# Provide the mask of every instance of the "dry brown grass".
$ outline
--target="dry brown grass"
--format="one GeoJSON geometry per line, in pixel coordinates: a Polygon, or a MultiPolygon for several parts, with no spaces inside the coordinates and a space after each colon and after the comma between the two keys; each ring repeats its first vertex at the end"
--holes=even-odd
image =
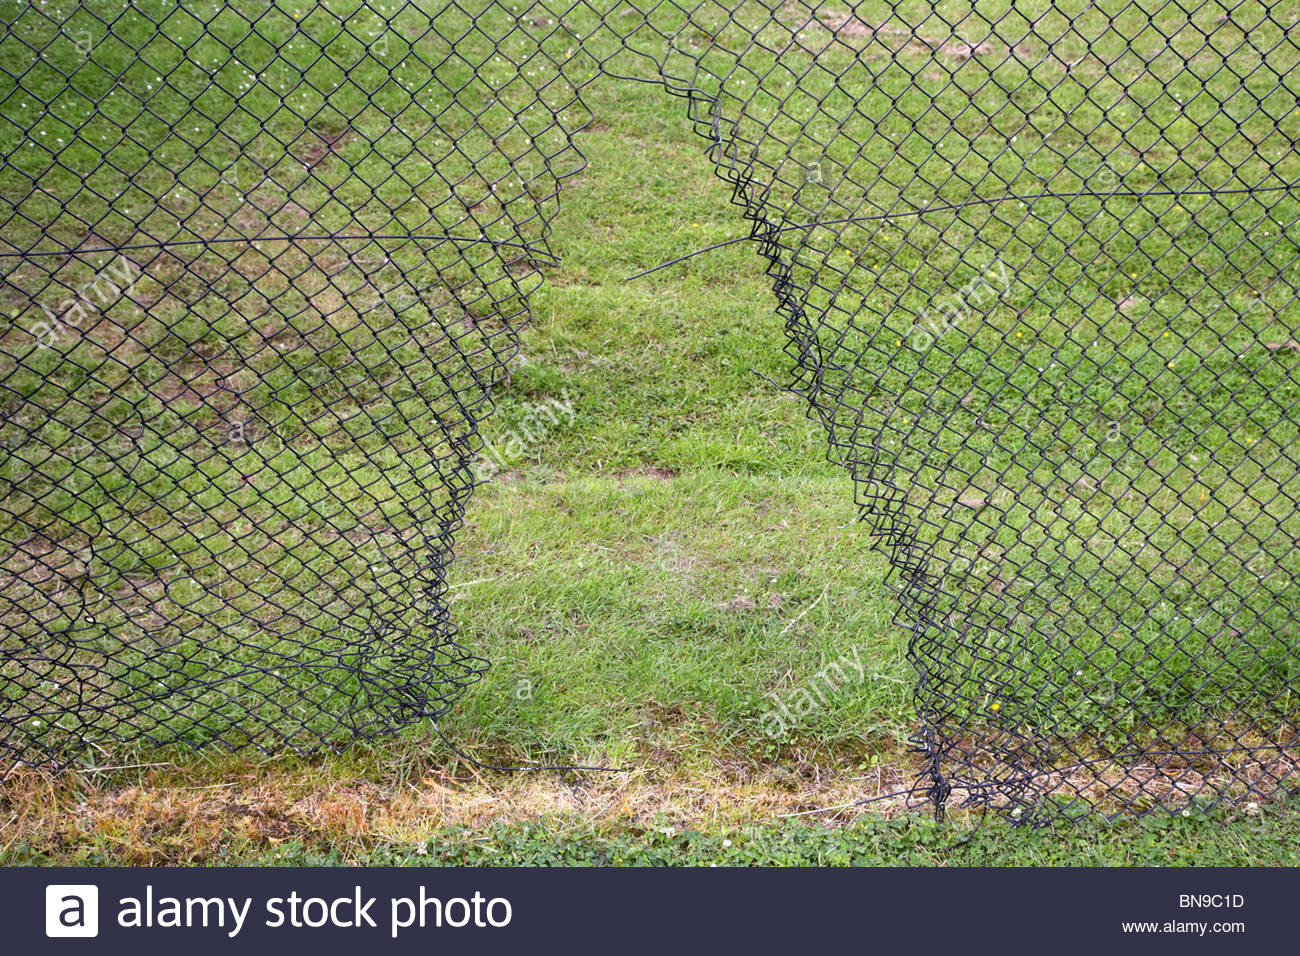
{"type": "MultiPolygon", "coordinates": [[[[22,768],[0,779],[0,865],[30,861],[130,865],[190,865],[241,862],[265,857],[287,842],[353,863],[370,857],[378,846],[417,852],[441,830],[544,821],[552,834],[616,832],[649,825],[712,830],[807,815],[832,826],[867,814],[890,816],[925,808],[924,796],[896,795],[915,782],[919,767],[906,757],[868,772],[843,771],[850,761],[797,753],[780,765],[725,758],[703,768],[679,762],[665,749],[648,755],[643,765],[618,773],[585,773],[580,779],[551,772],[494,773],[453,758],[435,746],[421,744],[412,748],[305,759],[202,758],[57,773],[22,768]]],[[[1145,808],[1156,801],[1175,809],[1197,794],[1226,783],[1214,773],[1187,767],[1157,766],[1147,762],[1048,775],[1034,780],[1027,797],[1089,798],[1105,811],[1145,808]]],[[[1279,778],[1295,774],[1291,755],[1275,754],[1253,773],[1243,773],[1242,799],[1265,800],[1279,778]]],[[[968,792],[955,781],[950,806],[959,815],[968,792]]]]}
{"type": "MultiPolygon", "coordinates": [[[[634,768],[625,773],[585,773],[580,781],[549,772],[489,773],[459,760],[452,769],[436,766],[440,754],[399,757],[395,771],[381,755],[269,760],[227,759],[209,763],[155,764],[123,769],[55,773],[28,769],[13,770],[0,784],[0,862],[40,859],[74,863],[81,859],[127,865],[195,864],[233,861],[262,853],[288,841],[337,853],[344,861],[360,857],[377,845],[415,847],[440,829],[547,819],[549,828],[600,831],[665,820],[682,827],[740,824],[820,810],[907,788],[914,770],[903,765],[850,775],[800,761],[778,768],[728,761],[704,771],[670,763],[634,768]]],[[[845,807],[820,815],[830,821],[844,821],[865,812],[894,814],[906,806],[901,796],[862,807],[845,807]]]]}

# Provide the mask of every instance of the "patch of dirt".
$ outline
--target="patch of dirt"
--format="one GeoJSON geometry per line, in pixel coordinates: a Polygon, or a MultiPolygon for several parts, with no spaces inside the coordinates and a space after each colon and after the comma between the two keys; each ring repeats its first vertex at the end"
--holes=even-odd
{"type": "Polygon", "coordinates": [[[286,839],[301,829],[301,825],[286,816],[278,808],[252,805],[241,800],[231,799],[224,804],[213,807],[209,812],[210,816],[240,823],[256,836],[276,842],[286,839]]]}
{"type": "Polygon", "coordinates": [[[264,324],[260,330],[263,339],[281,353],[299,348],[303,342],[303,336],[295,329],[287,325],[282,319],[278,318],[264,324]]]}
{"type": "Polygon", "coordinates": [[[313,129],[303,134],[295,144],[294,155],[308,168],[314,167],[331,155],[341,150],[353,137],[353,131],[349,129],[337,131],[313,129]]]}
{"type": "Polygon", "coordinates": [[[921,37],[922,41],[933,49],[937,55],[947,57],[960,62],[974,58],[995,53],[999,48],[990,41],[982,41],[976,44],[972,45],[952,37],[944,39],[921,37]]]}
{"type": "MultiPolygon", "coordinates": [[[[797,41],[799,33],[812,29],[826,30],[835,38],[850,45],[864,45],[877,40],[893,54],[909,47],[912,52],[931,51],[937,56],[960,62],[1006,50],[1006,47],[987,40],[972,44],[953,36],[942,37],[920,35],[903,25],[894,23],[877,26],[860,19],[852,11],[818,11],[814,18],[808,19],[794,29],[793,43],[797,41]]],[[[933,78],[941,74],[927,74],[933,78]]]]}
{"type": "Polygon", "coordinates": [[[237,405],[242,390],[235,381],[237,369],[228,362],[215,363],[192,363],[178,371],[170,371],[159,380],[150,386],[151,393],[167,404],[181,403],[211,408],[223,412],[237,405]]]}
{"type": "MultiPolygon", "coordinates": [[[[232,219],[242,236],[253,237],[267,231],[268,218],[262,211],[250,205],[246,205],[233,215],[232,219]]],[[[224,271],[222,262],[213,260],[213,264],[220,270],[224,271]]]]}
{"type": "Polygon", "coordinates": [[[518,277],[530,275],[538,271],[539,261],[524,258],[510,262],[506,267],[507,271],[512,275],[518,277]]]}
{"type": "Polygon", "coordinates": [[[34,585],[46,583],[56,578],[65,581],[75,580],[85,575],[88,570],[83,552],[75,548],[67,541],[55,542],[43,535],[37,534],[26,539],[5,562],[3,570],[12,576],[34,585]]]}
{"type": "MultiPolygon", "coordinates": [[[[876,34],[876,28],[857,18],[851,13],[824,12],[818,15],[820,25],[825,26],[833,35],[848,39],[873,39],[876,34]]],[[[817,19],[804,25],[817,24],[817,19]]]]}
{"type": "Polygon", "coordinates": [[[128,622],[145,635],[155,635],[174,623],[171,614],[175,609],[167,602],[167,588],[170,577],[140,577],[124,576],[121,581],[129,590],[114,598],[114,603],[126,615],[128,622]]]}
{"type": "Polygon", "coordinates": [[[678,474],[677,470],[650,466],[639,466],[634,468],[619,470],[615,476],[620,480],[636,478],[649,478],[662,481],[668,481],[676,478],[678,474]]]}

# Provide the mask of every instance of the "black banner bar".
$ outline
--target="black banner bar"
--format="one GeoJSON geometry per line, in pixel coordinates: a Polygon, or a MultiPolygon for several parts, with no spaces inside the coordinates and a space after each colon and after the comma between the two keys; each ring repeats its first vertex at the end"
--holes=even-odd
{"type": "Polygon", "coordinates": [[[0,869],[0,902],[7,952],[127,952],[138,954],[260,953],[309,946],[315,954],[358,953],[358,948],[430,953],[445,945],[470,946],[473,953],[516,953],[531,945],[585,952],[805,951],[809,946],[900,947],[946,950],[975,946],[1005,952],[1187,953],[1263,944],[1288,953],[1296,948],[1297,875],[1287,870],[934,870],[260,869],[49,869],[0,869]]]}

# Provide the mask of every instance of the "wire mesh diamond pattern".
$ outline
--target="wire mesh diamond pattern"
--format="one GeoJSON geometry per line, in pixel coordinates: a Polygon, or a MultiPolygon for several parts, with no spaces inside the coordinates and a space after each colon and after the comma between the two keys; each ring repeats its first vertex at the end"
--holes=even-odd
{"type": "Polygon", "coordinates": [[[584,85],[637,79],[677,97],[748,224],[786,326],[791,383],[826,430],[831,458],[851,472],[864,532],[886,553],[916,679],[917,743],[930,800],[1001,809],[1024,821],[1271,796],[1295,778],[1297,634],[1297,328],[1298,12],[1282,2],[911,2],[250,3],[86,2],[66,10],[5,0],[0,48],[0,292],[10,319],[0,352],[4,496],[0,514],[0,745],[21,761],[59,760],[84,745],[115,740],[313,750],[441,716],[487,664],[458,644],[445,597],[446,571],[472,487],[479,429],[527,322],[564,180],[583,169],[584,85]]]}

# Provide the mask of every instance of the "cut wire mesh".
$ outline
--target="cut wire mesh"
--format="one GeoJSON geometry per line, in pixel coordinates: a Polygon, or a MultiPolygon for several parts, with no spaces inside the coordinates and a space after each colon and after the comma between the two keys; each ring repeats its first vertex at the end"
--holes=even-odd
{"type": "Polygon", "coordinates": [[[581,88],[616,77],[648,81],[681,98],[765,261],[785,327],[793,380],[853,480],[863,528],[887,555],[916,680],[917,734],[931,801],[994,807],[1035,822],[1093,807],[1107,813],[1272,796],[1294,776],[1298,671],[1297,276],[1298,11],[1283,2],[957,2],[248,3],[86,2],[67,13],[1,0],[0,266],[10,322],[0,348],[1,568],[0,747],[34,762],[106,739],[313,749],[441,715],[486,665],[457,644],[444,595],[446,570],[472,485],[479,429],[527,319],[563,181],[585,165],[574,138],[590,120],[581,88]]]}

